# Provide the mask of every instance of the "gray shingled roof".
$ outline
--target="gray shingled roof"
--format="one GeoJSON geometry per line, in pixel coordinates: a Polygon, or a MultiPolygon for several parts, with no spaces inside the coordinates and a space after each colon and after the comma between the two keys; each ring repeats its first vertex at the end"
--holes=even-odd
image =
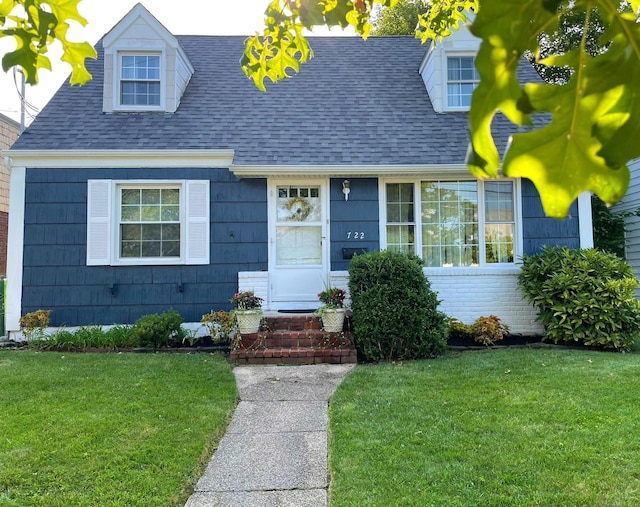
{"type": "MultiPolygon", "coordinates": [[[[235,149],[235,164],[463,164],[468,141],[467,115],[463,113],[436,114],[417,69],[427,48],[411,37],[385,37],[363,40],[355,37],[321,37],[310,40],[316,56],[294,78],[268,86],[268,93],[259,92],[243,74],[239,65],[245,36],[177,36],[196,70],[175,113],[125,113],[103,114],[102,108],[103,63],[101,43],[97,48],[100,58],[87,64],[94,79],[83,87],[63,86],[12,148],[16,150],[83,149],[235,149]]],[[[504,146],[510,127],[503,123],[496,128],[499,146],[504,146]]]]}

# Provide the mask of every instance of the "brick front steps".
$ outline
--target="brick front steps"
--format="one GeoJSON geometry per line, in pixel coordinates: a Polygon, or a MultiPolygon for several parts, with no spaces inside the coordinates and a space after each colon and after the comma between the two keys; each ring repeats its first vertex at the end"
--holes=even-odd
{"type": "Polygon", "coordinates": [[[230,360],[243,364],[282,364],[357,363],[357,356],[351,333],[347,331],[332,333],[323,331],[320,316],[312,314],[270,314],[264,316],[262,330],[257,333],[243,334],[239,344],[230,354],[230,360]]]}

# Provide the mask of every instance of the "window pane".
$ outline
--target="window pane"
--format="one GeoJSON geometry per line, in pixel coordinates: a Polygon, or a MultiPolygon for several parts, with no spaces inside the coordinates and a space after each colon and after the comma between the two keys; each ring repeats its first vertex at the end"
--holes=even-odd
{"type": "Polygon", "coordinates": [[[422,205],[422,229],[423,257],[427,266],[435,267],[440,266],[470,266],[478,263],[478,202],[477,181],[455,181],[453,182],[422,182],[421,187],[422,205]]]}
{"type": "Polygon", "coordinates": [[[140,206],[122,206],[121,211],[121,220],[124,222],[133,222],[140,221],[140,206]]]}
{"type": "Polygon", "coordinates": [[[413,183],[403,183],[401,184],[387,184],[387,222],[390,223],[402,222],[407,223],[414,223],[414,208],[413,183]]]}
{"type": "Polygon", "coordinates": [[[141,227],[138,223],[133,225],[121,225],[121,234],[122,240],[129,241],[139,241],[141,238],[141,227]]]}
{"type": "Polygon", "coordinates": [[[412,225],[387,225],[387,250],[411,253],[415,252],[415,227],[412,225]]]}
{"type": "Polygon", "coordinates": [[[423,248],[423,257],[424,263],[426,267],[438,267],[442,266],[441,250],[440,246],[427,246],[423,248]]]}
{"type": "Polygon", "coordinates": [[[514,218],[513,185],[512,182],[485,182],[485,208],[486,220],[489,222],[498,222],[507,221],[512,222],[514,218]]]}
{"type": "Polygon", "coordinates": [[[132,258],[137,258],[141,256],[140,243],[139,241],[133,242],[123,241],[121,244],[121,257],[132,258]]]}
{"type": "Polygon", "coordinates": [[[180,245],[179,241],[162,241],[162,251],[161,253],[162,257],[180,257],[180,245]]]}
{"type": "Polygon", "coordinates": [[[142,192],[142,201],[141,199],[142,204],[160,204],[160,189],[143,189],[142,192]]]}
{"type": "Polygon", "coordinates": [[[162,241],[175,241],[180,239],[180,224],[162,224],[162,241]]]}
{"type": "Polygon", "coordinates": [[[155,240],[161,240],[161,232],[162,224],[145,224],[141,226],[142,233],[140,238],[144,241],[155,240]]]}
{"type": "Polygon", "coordinates": [[[131,56],[122,56],[122,79],[133,79],[135,70],[134,62],[134,58],[131,56]]]}
{"type": "Polygon", "coordinates": [[[121,194],[122,204],[136,204],[136,205],[140,203],[140,190],[136,189],[122,189],[121,194]]]}
{"type": "Polygon", "coordinates": [[[161,257],[161,241],[143,241],[141,247],[142,257],[161,257]]]}
{"type": "Polygon", "coordinates": [[[161,213],[161,220],[164,222],[179,221],[179,206],[163,206],[161,213]]]}
{"type": "Polygon", "coordinates": [[[292,227],[285,226],[277,228],[277,256],[276,261],[277,265],[320,265],[322,261],[321,233],[322,233],[321,227],[317,226],[308,227],[306,226],[294,226],[292,227]]]}
{"type": "Polygon", "coordinates": [[[120,256],[124,258],[157,257],[180,257],[180,188],[147,188],[129,189],[120,189],[121,208],[120,241],[120,256]]]}
{"type": "Polygon", "coordinates": [[[160,220],[160,207],[151,205],[152,206],[141,206],[141,220],[147,222],[156,222],[160,220]]]}
{"type": "Polygon", "coordinates": [[[513,236],[514,226],[511,224],[487,224],[485,227],[486,259],[486,263],[512,263],[514,259],[513,236]]]}

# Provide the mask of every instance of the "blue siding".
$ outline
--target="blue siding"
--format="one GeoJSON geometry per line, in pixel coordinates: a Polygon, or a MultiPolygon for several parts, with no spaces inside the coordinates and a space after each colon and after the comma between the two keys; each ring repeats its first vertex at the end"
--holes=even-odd
{"type": "Polygon", "coordinates": [[[343,178],[339,179],[332,179],[330,183],[331,215],[330,235],[331,239],[331,270],[348,270],[349,260],[343,259],[342,248],[365,248],[369,251],[379,250],[379,219],[378,178],[350,178],[350,189],[349,200],[345,202],[342,186],[343,178]]]}
{"type": "Polygon", "coordinates": [[[523,230],[523,247],[525,255],[533,255],[539,252],[543,246],[566,246],[570,248],[580,248],[580,240],[577,202],[572,203],[568,217],[562,220],[546,217],[537,190],[531,181],[522,179],[522,188],[523,230]]]}
{"type": "Polygon", "coordinates": [[[28,169],[26,182],[25,229],[22,312],[26,313],[41,308],[52,309],[52,326],[71,325],[130,323],[145,314],[161,312],[172,307],[182,314],[185,321],[199,321],[202,315],[213,309],[230,309],[229,298],[237,289],[237,273],[241,270],[267,270],[267,196],[265,179],[238,180],[226,169],[152,169],[58,170],[28,169]],[[211,183],[211,244],[209,265],[187,266],[86,266],[87,180],[99,178],[123,180],[132,179],[209,179],[211,183]]]}

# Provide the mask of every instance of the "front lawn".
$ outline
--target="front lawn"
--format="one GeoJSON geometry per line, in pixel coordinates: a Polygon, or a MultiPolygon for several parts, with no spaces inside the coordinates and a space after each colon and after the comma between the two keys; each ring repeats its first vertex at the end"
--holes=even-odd
{"type": "Polygon", "coordinates": [[[552,349],[512,349],[467,352],[429,361],[357,366],[337,390],[330,405],[330,502],[332,507],[373,505],[388,506],[608,506],[640,506],[640,355],[552,349]]]}
{"type": "Polygon", "coordinates": [[[237,399],[234,377],[227,362],[222,357],[206,354],[79,354],[41,353],[26,351],[0,351],[0,506],[170,506],[183,504],[206,464],[225,429],[237,399]]]}

